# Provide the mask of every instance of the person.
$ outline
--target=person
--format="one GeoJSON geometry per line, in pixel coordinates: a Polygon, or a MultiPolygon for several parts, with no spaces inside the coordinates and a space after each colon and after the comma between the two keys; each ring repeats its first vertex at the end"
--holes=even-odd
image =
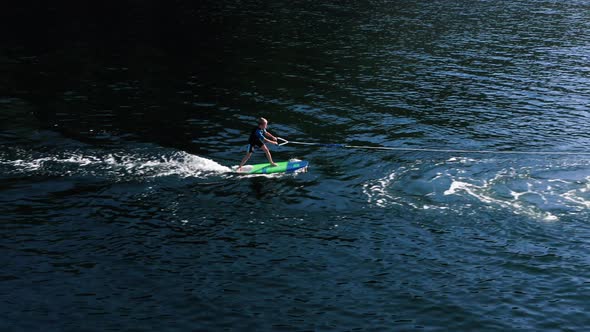
{"type": "Polygon", "coordinates": [[[264,151],[268,160],[272,166],[277,166],[277,164],[273,162],[271,154],[268,148],[264,143],[267,142],[273,144],[278,145],[277,138],[268,132],[266,130],[268,126],[268,121],[264,118],[260,117],[258,121],[258,126],[254,128],[251,132],[248,142],[248,146],[246,155],[242,160],[238,168],[238,171],[241,171],[242,166],[248,161],[252,154],[255,148],[259,148],[264,151]]]}

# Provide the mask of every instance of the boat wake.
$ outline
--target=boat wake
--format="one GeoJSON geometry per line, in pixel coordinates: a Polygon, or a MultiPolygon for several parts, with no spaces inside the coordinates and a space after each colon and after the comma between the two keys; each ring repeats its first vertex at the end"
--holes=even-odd
{"type": "Polygon", "coordinates": [[[449,213],[472,214],[485,209],[504,210],[538,220],[556,221],[565,216],[574,217],[587,214],[590,207],[590,162],[586,161],[549,163],[540,166],[534,165],[509,165],[498,169],[498,160],[476,160],[465,158],[452,158],[441,163],[433,164],[418,161],[406,167],[400,167],[383,177],[363,183],[363,190],[369,204],[383,208],[391,206],[408,206],[416,209],[452,211],[449,213]]]}

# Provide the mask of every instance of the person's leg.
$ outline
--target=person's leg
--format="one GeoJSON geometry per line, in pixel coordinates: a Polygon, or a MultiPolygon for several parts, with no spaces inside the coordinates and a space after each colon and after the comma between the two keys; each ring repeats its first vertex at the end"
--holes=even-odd
{"type": "Polygon", "coordinates": [[[262,145],[261,149],[264,151],[268,160],[271,164],[273,166],[277,166],[277,164],[273,162],[272,157],[268,148],[266,145],[262,145]]]}
{"type": "Polygon", "coordinates": [[[252,154],[252,152],[248,151],[246,155],[242,160],[238,168],[238,171],[240,171],[243,165],[248,161],[252,154]]]}

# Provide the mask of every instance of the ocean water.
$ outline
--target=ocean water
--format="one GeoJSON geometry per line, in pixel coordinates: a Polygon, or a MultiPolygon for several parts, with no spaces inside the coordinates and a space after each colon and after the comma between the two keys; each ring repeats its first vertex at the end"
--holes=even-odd
{"type": "MultiPolygon", "coordinates": [[[[4,331],[103,331],[107,330],[252,331],[377,331],[412,330],[479,331],[512,330],[583,331],[590,326],[590,19],[590,2],[525,0],[513,1],[233,1],[166,4],[125,2],[117,5],[29,7],[13,4],[7,21],[16,28],[2,43],[0,57],[0,245],[3,266],[0,275],[0,328],[4,331]],[[245,153],[248,135],[261,115],[269,120],[269,132],[291,141],[326,144],[270,146],[274,160],[302,159],[311,163],[306,173],[245,176],[233,172],[245,153]],[[330,145],[396,147],[404,150],[378,150],[330,145]],[[37,29],[16,29],[25,21],[37,29]]],[[[254,153],[249,163],[267,162],[263,152],[254,153]]]]}

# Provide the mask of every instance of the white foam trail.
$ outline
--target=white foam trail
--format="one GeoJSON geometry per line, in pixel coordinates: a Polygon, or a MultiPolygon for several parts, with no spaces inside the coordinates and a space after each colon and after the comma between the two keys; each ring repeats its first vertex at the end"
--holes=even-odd
{"type": "Polygon", "coordinates": [[[177,175],[185,177],[203,177],[212,174],[220,174],[232,172],[231,168],[222,165],[210,159],[188,154],[183,152],[180,152],[171,158],[163,162],[157,161],[146,161],[140,168],[155,169],[161,169],[157,176],[162,176],[177,175]]]}
{"type": "Polygon", "coordinates": [[[76,152],[65,152],[57,155],[47,156],[33,156],[32,153],[21,152],[18,160],[0,160],[0,166],[7,167],[9,173],[21,173],[40,172],[44,174],[59,175],[76,175],[113,176],[120,178],[130,176],[157,177],[168,176],[193,177],[206,177],[210,175],[228,173],[233,170],[212,160],[183,152],[175,152],[168,155],[154,156],[153,151],[148,154],[136,153],[113,153],[102,156],[76,152]],[[29,154],[23,157],[22,154],[29,154]]]}

